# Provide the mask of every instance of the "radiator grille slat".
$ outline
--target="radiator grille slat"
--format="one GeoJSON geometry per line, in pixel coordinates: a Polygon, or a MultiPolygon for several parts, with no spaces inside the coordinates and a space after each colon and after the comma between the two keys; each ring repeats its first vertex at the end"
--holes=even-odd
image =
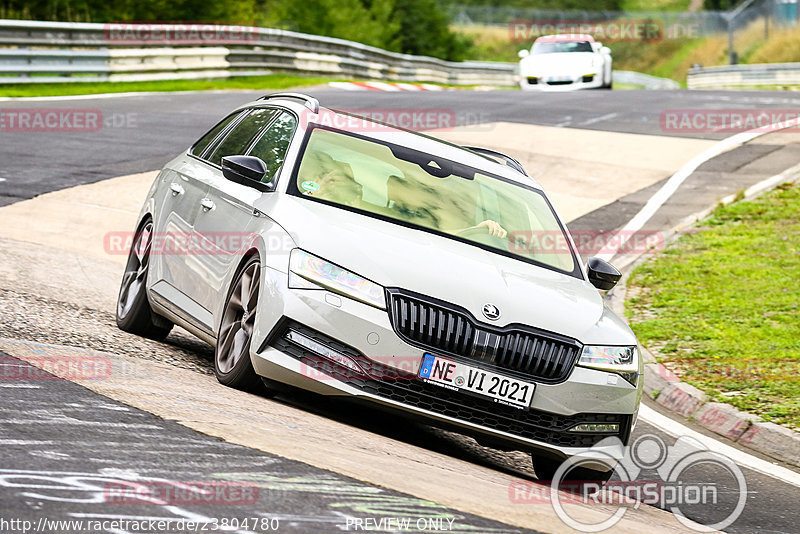
{"type": "Polygon", "coordinates": [[[520,374],[554,382],[565,379],[569,375],[582,346],[577,341],[536,331],[527,331],[525,327],[496,328],[477,321],[466,311],[432,302],[418,296],[411,296],[397,290],[391,290],[391,322],[399,335],[409,341],[425,347],[434,352],[448,353],[479,361],[520,374]]]}

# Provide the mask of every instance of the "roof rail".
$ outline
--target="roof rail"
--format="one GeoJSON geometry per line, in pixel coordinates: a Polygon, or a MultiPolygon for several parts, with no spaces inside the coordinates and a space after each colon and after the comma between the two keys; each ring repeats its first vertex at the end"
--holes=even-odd
{"type": "Polygon", "coordinates": [[[258,100],[266,100],[280,98],[285,98],[296,99],[304,101],[306,107],[315,113],[319,113],[319,103],[317,99],[307,95],[299,93],[287,92],[283,93],[274,93],[263,96],[258,100]]]}
{"type": "Polygon", "coordinates": [[[461,147],[484,156],[488,156],[502,159],[505,163],[507,165],[525,176],[529,176],[519,161],[507,155],[497,151],[482,147],[466,146],[461,147]]]}

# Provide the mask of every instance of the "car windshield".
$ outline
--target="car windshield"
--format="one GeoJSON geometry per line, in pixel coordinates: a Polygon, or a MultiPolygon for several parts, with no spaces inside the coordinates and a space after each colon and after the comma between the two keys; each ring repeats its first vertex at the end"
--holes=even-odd
{"type": "Polygon", "coordinates": [[[295,175],[293,193],[378,217],[475,244],[489,250],[575,275],[576,263],[574,254],[562,227],[549,203],[541,191],[487,174],[465,165],[404,147],[371,140],[315,126],[311,133],[295,175]]]}
{"type": "Polygon", "coordinates": [[[593,52],[591,44],[587,41],[582,41],[578,42],[556,42],[534,43],[532,50],[532,54],[568,53],[575,52],[593,52]]]}

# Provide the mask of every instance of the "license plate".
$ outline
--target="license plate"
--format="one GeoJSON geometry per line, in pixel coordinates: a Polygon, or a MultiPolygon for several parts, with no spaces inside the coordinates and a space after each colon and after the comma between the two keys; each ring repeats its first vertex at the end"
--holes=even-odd
{"type": "Polygon", "coordinates": [[[549,82],[565,82],[572,81],[572,78],[568,76],[551,76],[547,78],[548,83],[549,82]]]}
{"type": "Polygon", "coordinates": [[[535,388],[535,384],[508,377],[431,354],[425,354],[420,368],[419,375],[424,381],[453,390],[467,392],[493,399],[495,402],[519,408],[528,408],[535,388]]]}

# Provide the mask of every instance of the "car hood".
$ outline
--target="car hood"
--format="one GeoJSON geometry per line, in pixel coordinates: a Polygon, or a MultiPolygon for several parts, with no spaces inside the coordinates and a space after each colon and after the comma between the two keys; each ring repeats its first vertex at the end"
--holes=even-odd
{"type": "Polygon", "coordinates": [[[483,306],[490,302],[501,310],[501,317],[492,324],[502,326],[515,323],[529,325],[577,339],[586,344],[635,344],[635,339],[628,326],[606,308],[598,291],[586,281],[487,251],[478,247],[334,207],[287,195],[275,206],[270,215],[289,232],[299,247],[386,287],[397,287],[437,298],[465,308],[477,319],[487,323],[482,314],[483,306]]]}
{"type": "Polygon", "coordinates": [[[582,75],[587,74],[596,70],[593,66],[594,53],[586,52],[572,52],[568,53],[559,53],[532,55],[521,60],[521,69],[525,71],[539,71],[543,74],[549,75],[568,74],[582,75]]]}

